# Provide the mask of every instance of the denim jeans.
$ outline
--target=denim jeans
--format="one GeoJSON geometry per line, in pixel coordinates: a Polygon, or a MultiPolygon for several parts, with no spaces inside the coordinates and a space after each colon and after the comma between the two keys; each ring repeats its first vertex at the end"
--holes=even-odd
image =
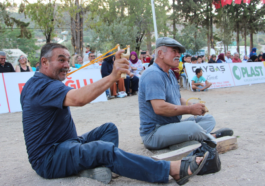
{"type": "Polygon", "coordinates": [[[210,115],[207,115],[203,116],[197,116],[196,118],[193,116],[183,120],[180,121],[182,122],[168,124],[164,125],[156,125],[156,129],[149,134],[141,137],[146,148],[156,150],[160,149],[165,148],[172,145],[181,143],[183,142],[195,140],[196,141],[201,141],[205,140],[209,138],[214,140],[212,136],[210,134],[211,132],[214,128],[216,123],[214,118],[210,115]]]}
{"type": "Polygon", "coordinates": [[[170,167],[170,162],[166,161],[156,161],[151,158],[126,152],[118,148],[118,131],[115,125],[111,123],[107,123],[81,136],[77,139],[70,139],[64,142],[54,145],[46,155],[42,164],[36,171],[39,175],[45,178],[60,178],[78,174],[80,171],[93,168],[100,166],[105,166],[111,169],[111,171],[120,175],[134,179],[151,182],[160,182],[167,183],[168,179],[170,167]]]}
{"type": "Polygon", "coordinates": [[[125,85],[126,93],[130,92],[130,86],[133,92],[135,91],[138,91],[139,82],[139,78],[137,76],[133,76],[133,78],[132,78],[128,76],[127,76],[125,80],[124,79],[125,85]]]}

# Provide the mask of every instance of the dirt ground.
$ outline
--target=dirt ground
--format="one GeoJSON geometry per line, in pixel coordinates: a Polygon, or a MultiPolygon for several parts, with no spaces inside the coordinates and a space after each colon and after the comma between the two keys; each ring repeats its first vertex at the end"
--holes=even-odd
{"type": "MultiPolygon", "coordinates": [[[[222,164],[222,168],[220,172],[213,174],[193,177],[186,185],[219,185],[229,185],[233,186],[254,185],[265,185],[265,147],[264,143],[265,129],[265,95],[264,97],[265,84],[256,84],[256,85],[210,90],[207,92],[193,92],[181,89],[182,98],[198,97],[205,101],[211,115],[215,117],[217,124],[215,130],[224,127],[231,127],[234,131],[234,135],[238,137],[238,149],[220,155],[222,164]]],[[[86,178],[82,178],[74,176],[67,178],[47,180],[39,177],[31,167],[28,161],[25,144],[22,126],[22,113],[0,114],[0,185],[39,185],[43,186],[58,185],[104,185],[96,181],[86,178]]],[[[136,95],[131,97],[116,99],[105,102],[90,104],[80,108],[70,108],[75,122],[78,134],[84,133],[106,122],[112,122],[116,124],[119,130],[120,140],[120,148],[129,152],[147,156],[152,156],[152,152],[144,148],[139,133],[139,120],[138,99],[136,95]]],[[[113,179],[110,185],[158,185],[160,184],[152,184],[123,177],[113,179]]],[[[160,185],[177,185],[173,180],[169,180],[169,183],[160,185]]]]}

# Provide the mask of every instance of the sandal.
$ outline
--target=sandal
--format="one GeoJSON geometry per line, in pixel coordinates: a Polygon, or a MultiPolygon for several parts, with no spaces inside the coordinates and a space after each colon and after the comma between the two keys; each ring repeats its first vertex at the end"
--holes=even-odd
{"type": "Polygon", "coordinates": [[[220,129],[213,133],[211,133],[216,135],[216,138],[220,138],[226,136],[232,136],[233,134],[233,130],[228,128],[224,128],[220,129]]]}
{"type": "Polygon", "coordinates": [[[175,181],[177,182],[176,183],[180,185],[183,185],[188,182],[191,177],[198,174],[204,165],[208,157],[209,153],[210,152],[206,151],[203,157],[203,159],[199,165],[196,162],[196,155],[192,156],[190,156],[182,158],[181,162],[180,171],[180,179],[175,181]],[[190,176],[188,173],[188,169],[189,165],[192,173],[190,176]]]}

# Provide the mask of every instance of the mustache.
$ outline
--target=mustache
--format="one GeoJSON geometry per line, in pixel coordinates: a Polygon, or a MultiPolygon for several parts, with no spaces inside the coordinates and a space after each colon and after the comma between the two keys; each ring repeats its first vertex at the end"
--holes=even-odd
{"type": "Polygon", "coordinates": [[[60,69],[60,72],[68,72],[70,70],[67,68],[64,68],[60,69]]]}
{"type": "Polygon", "coordinates": [[[173,60],[173,61],[178,60],[179,60],[179,57],[175,57],[173,60]]]}

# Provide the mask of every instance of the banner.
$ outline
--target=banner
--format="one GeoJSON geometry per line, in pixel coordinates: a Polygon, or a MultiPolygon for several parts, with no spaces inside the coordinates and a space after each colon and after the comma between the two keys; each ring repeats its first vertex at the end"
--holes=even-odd
{"type": "Polygon", "coordinates": [[[223,63],[217,64],[207,64],[209,63],[197,64],[185,63],[185,66],[188,77],[189,82],[191,86],[191,83],[192,79],[196,74],[195,72],[197,68],[201,68],[203,72],[203,75],[202,75],[207,81],[212,83],[212,85],[209,89],[219,88],[230,87],[234,86],[234,84],[228,64],[223,63]]]}
{"type": "Polygon", "coordinates": [[[265,83],[265,70],[264,63],[260,62],[253,62],[249,63],[236,63],[238,64],[232,63],[228,65],[230,65],[231,73],[235,86],[246,85],[250,84],[265,83]]]}
{"type": "MultiPolygon", "coordinates": [[[[9,107],[9,112],[17,112],[22,111],[21,105],[20,102],[20,96],[24,86],[27,81],[33,76],[35,72],[21,72],[23,73],[4,73],[0,76],[2,77],[3,75],[5,86],[6,84],[6,90],[7,96],[5,101],[9,107]]],[[[67,86],[71,87],[75,89],[78,89],[86,85],[91,84],[101,79],[102,79],[100,71],[100,69],[83,69],[73,74],[64,81],[63,82],[67,86]]],[[[104,91],[102,94],[93,101],[91,103],[99,102],[108,100],[104,91]]],[[[0,84],[0,90],[2,96],[2,87],[0,84]]],[[[6,112],[6,106],[3,106],[3,108],[6,112]]],[[[2,97],[0,101],[1,106],[2,104],[2,97]]],[[[4,88],[4,92],[5,94],[5,90],[4,88]]],[[[8,113],[8,108],[7,111],[8,113]]],[[[0,112],[1,114],[1,109],[0,112]]]]}
{"type": "Polygon", "coordinates": [[[23,88],[25,84],[34,74],[34,72],[22,72],[20,73],[3,73],[3,76],[5,81],[7,96],[7,100],[10,110],[10,112],[17,112],[22,111],[21,105],[20,102],[20,95],[23,88]]]}
{"type": "MultiPolygon", "coordinates": [[[[74,73],[68,77],[67,78],[63,83],[65,83],[65,85],[73,88],[78,89],[86,85],[91,84],[101,79],[102,79],[100,69],[87,69],[85,68],[74,73]]],[[[103,101],[107,101],[106,93],[104,92],[93,101],[91,103],[99,102],[103,101]]]]}
{"type": "Polygon", "coordinates": [[[8,113],[9,111],[7,101],[6,95],[5,86],[3,78],[3,74],[0,74],[0,114],[3,113],[8,113]]]}

